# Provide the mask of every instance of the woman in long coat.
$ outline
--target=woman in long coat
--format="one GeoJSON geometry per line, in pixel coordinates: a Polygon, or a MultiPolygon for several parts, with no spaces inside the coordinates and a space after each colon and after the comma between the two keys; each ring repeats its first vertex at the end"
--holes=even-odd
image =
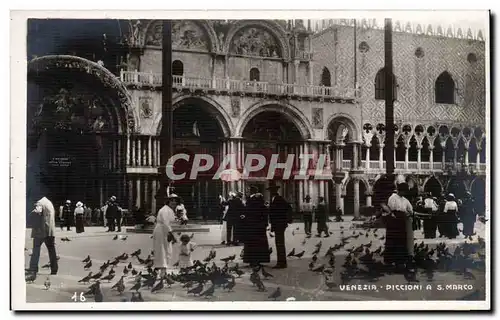
{"type": "Polygon", "coordinates": [[[467,237],[474,235],[474,225],[477,219],[475,209],[474,201],[470,193],[471,192],[467,192],[466,197],[460,209],[461,214],[461,218],[463,225],[463,235],[467,237]]]}
{"type": "Polygon", "coordinates": [[[83,233],[84,231],[84,216],[85,210],[83,207],[83,206],[82,202],[78,202],[74,211],[75,221],[76,233],[83,233]]]}
{"type": "Polygon", "coordinates": [[[269,263],[270,261],[269,245],[267,236],[268,216],[268,212],[263,195],[253,186],[250,190],[251,196],[247,199],[245,212],[242,216],[242,221],[244,249],[243,261],[253,267],[263,263],[269,263]]]}
{"type": "Polygon", "coordinates": [[[386,226],[386,237],[384,255],[384,262],[387,264],[394,264],[397,266],[403,266],[408,260],[409,253],[408,250],[408,242],[406,228],[406,221],[413,213],[413,208],[409,200],[405,197],[409,189],[407,183],[400,183],[397,187],[397,193],[392,194],[388,201],[387,206],[383,205],[383,220],[386,226]]]}
{"type": "Polygon", "coordinates": [[[147,220],[151,222],[156,221],[154,230],[153,231],[154,268],[160,270],[160,277],[164,277],[166,273],[166,270],[171,259],[172,251],[172,247],[171,242],[176,241],[172,234],[172,224],[177,220],[174,211],[178,204],[177,195],[171,194],[168,199],[167,204],[162,207],[158,212],[156,219],[152,216],[147,220]]]}
{"type": "Polygon", "coordinates": [[[458,206],[455,200],[455,197],[451,192],[447,197],[445,205],[443,211],[443,216],[445,224],[445,236],[451,239],[455,239],[459,234],[457,226],[458,222],[458,216],[457,218],[458,210],[458,206]]]}

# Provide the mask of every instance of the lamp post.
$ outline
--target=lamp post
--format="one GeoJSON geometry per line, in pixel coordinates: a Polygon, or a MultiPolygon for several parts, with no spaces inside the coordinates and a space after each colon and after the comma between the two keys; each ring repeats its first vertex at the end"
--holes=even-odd
{"type": "Polygon", "coordinates": [[[172,24],[171,20],[163,20],[162,56],[162,126],[160,136],[160,165],[159,169],[160,183],[160,187],[157,193],[157,201],[158,211],[163,205],[166,197],[169,191],[169,188],[172,183],[167,176],[167,168],[168,162],[173,152],[173,124],[172,91],[172,24]]]}

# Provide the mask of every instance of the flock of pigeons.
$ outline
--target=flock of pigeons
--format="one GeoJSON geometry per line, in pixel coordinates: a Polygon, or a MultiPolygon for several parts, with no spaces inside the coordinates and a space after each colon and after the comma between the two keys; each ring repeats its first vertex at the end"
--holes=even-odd
{"type": "MultiPolygon", "coordinates": [[[[141,248],[129,254],[124,253],[100,265],[97,274],[90,271],[93,265],[90,255],[82,260],[83,268],[89,271],[88,275],[78,281],[82,284],[91,284],[83,295],[93,297],[95,302],[105,301],[100,284],[105,281],[109,283],[118,278],[110,289],[123,297],[123,301],[139,302],[144,300],[142,293],[146,290],[154,294],[178,284],[190,295],[208,298],[214,296],[217,288],[231,292],[236,287],[236,278],[241,278],[245,273],[236,261],[236,254],[220,259],[219,267],[216,262],[217,253],[213,248],[202,261],[196,259],[192,267],[182,268],[177,272],[168,273],[161,278],[154,268],[154,251],[150,252],[145,259],[141,258],[141,248]],[[141,267],[140,271],[132,262],[134,258],[141,267]],[[127,291],[132,294],[130,299],[126,296],[127,291]],[[120,269],[121,275],[117,275],[120,269]]],[[[323,277],[323,282],[330,291],[340,284],[335,280],[340,277],[341,284],[347,284],[351,281],[357,279],[368,281],[376,281],[393,270],[383,263],[384,250],[382,245],[377,247],[371,240],[367,243],[353,246],[349,244],[352,239],[366,238],[385,239],[377,234],[378,229],[369,229],[351,232],[341,227],[339,243],[329,247],[321,254],[323,247],[322,239],[317,243],[311,253],[312,257],[308,266],[310,271],[323,277]],[[340,269],[336,264],[336,252],[342,251],[347,252],[340,269]]],[[[477,243],[466,243],[456,247],[452,253],[443,241],[432,248],[422,242],[414,245],[414,259],[403,274],[408,283],[420,282],[417,278],[419,268],[428,281],[433,281],[435,271],[452,272],[463,275],[464,279],[475,279],[472,269],[485,270],[485,240],[477,235],[477,243]]],[[[258,292],[268,292],[264,281],[274,277],[261,264],[251,269],[249,280],[258,292]]],[[[298,249],[294,248],[287,254],[288,258],[302,259],[306,252],[306,248],[298,249]]],[[[276,300],[280,298],[282,293],[279,286],[268,295],[268,299],[276,300]]],[[[115,236],[113,240],[127,240],[124,236],[115,236]]],[[[50,278],[44,282],[46,289],[50,288],[50,278]]],[[[302,245],[306,245],[307,239],[303,239],[302,245]]],[[[61,241],[71,241],[67,237],[61,241]]],[[[273,252],[270,246],[269,253],[273,252]]]]}

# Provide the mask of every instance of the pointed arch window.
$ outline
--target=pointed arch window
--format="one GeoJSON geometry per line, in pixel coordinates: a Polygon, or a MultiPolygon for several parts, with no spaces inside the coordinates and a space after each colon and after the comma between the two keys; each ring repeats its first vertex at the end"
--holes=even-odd
{"type": "Polygon", "coordinates": [[[260,71],[256,68],[251,68],[250,73],[250,81],[260,81],[260,71]]]}
{"type": "Polygon", "coordinates": [[[450,74],[446,71],[442,72],[436,80],[435,85],[435,102],[442,104],[455,104],[455,83],[453,79],[450,74]]]}
{"type": "Polygon", "coordinates": [[[327,87],[331,87],[331,75],[329,69],[326,67],[324,67],[322,71],[321,77],[321,81],[320,85],[327,87]]]}
{"type": "MultiPolygon", "coordinates": [[[[385,98],[385,68],[381,68],[377,73],[375,79],[375,99],[380,100],[384,100],[385,98]]],[[[393,100],[397,100],[397,85],[396,78],[393,73],[392,77],[393,93],[393,100]]]]}
{"type": "Polygon", "coordinates": [[[172,64],[172,75],[175,76],[181,76],[184,74],[184,70],[183,63],[179,60],[174,60],[172,64]]]}

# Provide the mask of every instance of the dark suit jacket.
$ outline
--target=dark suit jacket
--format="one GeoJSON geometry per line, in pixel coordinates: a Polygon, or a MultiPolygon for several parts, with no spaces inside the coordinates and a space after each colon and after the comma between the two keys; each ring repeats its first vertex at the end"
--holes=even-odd
{"type": "Polygon", "coordinates": [[[236,198],[228,201],[228,210],[226,216],[226,221],[230,223],[232,223],[236,222],[240,220],[240,215],[241,215],[245,213],[245,207],[243,203],[240,198],[236,198]]]}
{"type": "Polygon", "coordinates": [[[276,230],[284,230],[288,225],[291,221],[291,208],[287,201],[281,196],[277,195],[273,200],[272,198],[269,208],[269,214],[271,226],[276,230]]]}

